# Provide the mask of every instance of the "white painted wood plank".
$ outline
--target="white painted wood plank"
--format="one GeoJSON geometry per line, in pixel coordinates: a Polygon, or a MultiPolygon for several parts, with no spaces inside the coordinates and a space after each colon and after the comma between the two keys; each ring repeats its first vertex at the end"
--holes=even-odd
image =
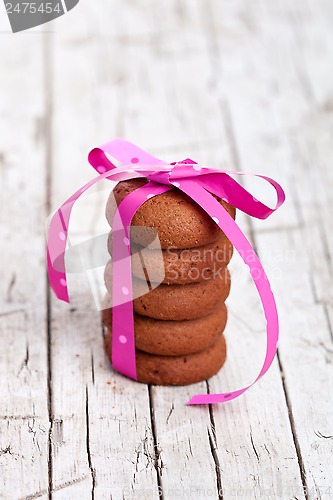
{"type": "MultiPolygon", "coordinates": [[[[221,469],[221,480],[225,497],[237,492],[238,497],[247,494],[254,498],[262,498],[268,491],[271,495],[287,497],[288,488],[295,488],[299,493],[303,490],[298,459],[294,444],[278,362],[275,360],[270,370],[263,379],[259,382],[242,397],[223,406],[213,405],[213,414],[216,430],[216,451],[221,469]]],[[[238,254],[233,257],[231,269],[233,279],[231,293],[228,299],[229,317],[226,333],[228,349],[228,361],[223,371],[209,381],[210,392],[226,392],[238,389],[253,382],[260,370],[264,358],[266,342],[265,323],[259,299],[253,283],[238,254]]],[[[273,265],[266,270],[272,275],[276,270],[273,265]]],[[[269,250],[268,246],[263,249],[269,250]]]]}
{"type": "Polygon", "coordinates": [[[95,493],[97,498],[107,498],[111,493],[113,498],[134,498],[138,494],[154,499],[159,498],[157,477],[160,472],[159,463],[157,457],[158,452],[154,445],[150,411],[150,402],[148,396],[148,387],[144,384],[132,382],[123,376],[112,371],[109,362],[103,351],[103,346],[101,342],[95,353],[96,366],[95,371],[95,382],[89,389],[89,423],[91,460],[95,471],[96,484],[95,493]]]}
{"type": "MultiPolygon", "coordinates": [[[[326,401],[326,390],[331,391],[331,376],[313,377],[314,373],[326,373],[324,361],[318,348],[311,354],[298,346],[303,327],[310,336],[311,325],[316,325],[318,336],[326,339],[324,346],[330,345],[330,336],[324,316],[324,309],[315,304],[317,298],[312,295],[304,305],[304,282],[299,280],[304,274],[302,255],[308,256],[312,270],[312,278],[323,300],[329,301],[331,296],[331,267],[320,229],[323,213],[330,205],[325,203],[331,184],[320,163],[316,160],[317,171],[309,173],[311,162],[306,172],[304,159],[297,156],[298,150],[293,148],[293,141],[302,137],[302,124],[310,106],[309,97],[302,85],[304,81],[297,72],[301,67],[293,61],[299,55],[292,30],[297,34],[298,28],[295,22],[289,27],[286,17],[287,9],[286,3],[278,18],[274,6],[258,11],[255,18],[245,9],[244,4],[234,2],[235,10],[231,16],[231,24],[238,29],[239,39],[233,45],[234,54],[226,50],[227,39],[221,35],[219,39],[222,63],[226,86],[220,94],[230,101],[230,112],[238,153],[242,159],[241,163],[247,171],[249,165],[268,157],[269,165],[266,172],[286,184],[289,197],[285,210],[280,210],[276,220],[282,216],[282,226],[291,228],[289,233],[281,232],[256,236],[256,241],[265,241],[260,247],[263,259],[279,271],[272,275],[273,282],[278,282],[277,294],[288,300],[288,313],[285,312],[282,333],[293,332],[295,343],[288,342],[281,358],[286,378],[286,386],[295,427],[294,434],[299,441],[301,466],[305,469],[303,481],[307,485],[310,498],[317,498],[320,492],[315,490],[316,486],[331,486],[330,444],[322,447],[320,460],[310,432],[306,433],[304,427],[312,426],[313,417],[304,409],[323,392],[322,411],[315,412],[317,423],[330,421],[331,410],[326,401]],[[259,38],[255,29],[248,34],[244,20],[254,20],[257,29],[261,18],[259,38]],[[299,230],[295,226],[305,223],[306,229],[296,247],[294,239],[299,230]],[[269,248],[278,250],[280,246],[284,249],[282,262],[269,248]],[[297,316],[303,317],[302,326],[297,324],[297,316]],[[322,204],[322,211],[314,210],[317,203],[322,204]],[[324,182],[318,182],[319,172],[324,176],[324,182]],[[306,360],[306,367],[300,362],[303,356],[306,360]],[[242,70],[248,67],[248,74],[242,74],[242,70]],[[289,234],[290,244],[284,243],[289,234]],[[235,55],[239,64],[234,66],[235,55]],[[325,387],[319,383],[325,379],[325,387]]],[[[220,35],[228,20],[228,16],[218,17],[215,10],[214,21],[220,22],[220,35]]],[[[327,239],[332,234],[326,217],[327,239]]],[[[312,21],[319,33],[322,24],[312,21]]],[[[273,219],[268,228],[278,228],[273,219]]],[[[289,484],[293,485],[293,477],[289,475],[289,484]]],[[[267,479],[267,474],[263,474],[261,483],[267,479]]],[[[316,144],[319,134],[311,144],[316,144]]],[[[258,230],[259,224],[253,225],[258,230]]]]}
{"type": "Polygon", "coordinates": [[[45,499],[48,487],[48,440],[49,422],[48,417],[46,292],[44,254],[45,180],[45,149],[42,123],[45,117],[43,78],[43,67],[42,34],[15,37],[11,34],[2,33],[0,39],[1,80],[0,85],[1,102],[0,125],[0,175],[1,181],[0,204],[1,263],[0,272],[0,332],[2,348],[0,354],[0,457],[1,478],[0,493],[1,498],[24,498],[35,495],[45,499]]]}
{"type": "MultiPolygon", "coordinates": [[[[333,376],[332,363],[332,338],[323,305],[315,301],[312,285],[313,266],[308,252],[304,251],[305,243],[310,241],[307,229],[257,235],[259,249],[269,246],[283,248],[285,252],[295,252],[295,259],[287,259],[280,263],[281,277],[272,278],[272,285],[279,298],[281,333],[280,354],[287,390],[290,397],[292,412],[303,461],[310,498],[316,498],[316,488],[328,488],[332,486],[333,456],[333,440],[322,436],[332,436],[333,411],[332,406],[333,376]]],[[[274,261],[274,254],[265,256],[263,260],[267,263],[274,261]]]]}
{"type": "Polygon", "coordinates": [[[213,498],[218,498],[216,466],[210,443],[211,427],[209,409],[207,405],[192,407],[184,405],[193,395],[207,392],[206,382],[183,387],[160,387],[156,386],[152,387],[153,404],[158,448],[160,452],[161,472],[161,483],[165,498],[170,498],[178,496],[182,498],[199,498],[203,496],[203,490],[208,496],[208,490],[213,498]]]}
{"type": "MultiPolygon", "coordinates": [[[[149,487],[156,493],[150,498],[158,498],[157,483],[149,401],[147,386],[134,383],[113,371],[104,353],[100,314],[95,307],[84,277],[76,283],[77,294],[70,306],[52,302],[52,395],[54,420],[61,422],[62,443],[56,444],[54,434],[58,430],[53,426],[52,436],[55,444],[52,449],[53,477],[53,487],[55,491],[63,484],[76,480],[76,484],[62,490],[55,494],[61,497],[75,488],[75,495],[99,498],[123,498],[122,491],[124,487],[143,489],[149,487]]],[[[102,71],[105,61],[95,61],[95,50],[103,47],[96,47],[96,40],[88,38],[76,45],[77,37],[89,14],[89,9],[81,12],[75,31],[69,20],[62,25],[62,34],[54,40],[54,143],[66,145],[55,150],[53,177],[53,200],[54,208],[65,196],[62,180],[66,176],[66,196],[70,194],[87,180],[95,175],[86,158],[90,149],[109,138],[120,133],[117,122],[122,103],[117,103],[118,93],[117,85],[111,85],[103,91],[96,77],[95,68],[102,71]],[[67,147],[67,137],[71,135],[71,145],[67,147]],[[81,43],[85,43],[87,49],[83,54],[81,43]],[[83,95],[90,97],[82,100],[76,98],[83,95]],[[73,58],[77,64],[72,67],[73,58]]],[[[105,200],[100,199],[97,208],[83,202],[74,223],[74,231],[92,235],[107,226],[104,215],[105,200]]]]}
{"type": "MultiPolygon", "coordinates": [[[[290,151],[289,140],[290,131],[299,123],[307,109],[305,97],[299,88],[299,78],[292,60],[288,54],[290,39],[287,22],[274,14],[274,6],[271,11],[263,3],[257,2],[256,14],[246,8],[244,2],[233,2],[225,16],[218,15],[219,10],[217,2],[212,2],[213,10],[207,21],[215,40],[217,64],[214,59],[212,70],[215,76],[215,98],[225,101],[225,113],[230,125],[231,134],[237,153],[235,160],[239,162],[241,169],[248,172],[260,172],[276,179],[282,184],[286,192],[288,203],[280,209],[278,215],[274,215],[265,222],[265,228],[293,227],[300,223],[297,204],[293,194],[293,158],[290,151]],[[232,25],[233,36],[223,36],[232,25]]],[[[245,184],[253,189],[254,194],[273,205],[274,198],[263,182],[245,178],[245,184]]],[[[261,229],[263,225],[262,221],[253,221],[254,228],[261,229]]]]}

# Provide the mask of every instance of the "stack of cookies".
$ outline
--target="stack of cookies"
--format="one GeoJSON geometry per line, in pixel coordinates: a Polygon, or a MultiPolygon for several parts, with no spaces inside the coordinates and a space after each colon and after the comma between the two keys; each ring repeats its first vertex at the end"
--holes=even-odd
{"type": "MultiPolygon", "coordinates": [[[[186,385],[207,379],[218,372],[226,360],[226,346],[223,333],[227,320],[227,311],[225,302],[230,290],[230,276],[227,267],[233,252],[233,247],[224,234],[201,207],[179,190],[175,188],[165,193],[148,199],[137,211],[132,221],[135,231],[131,231],[132,266],[134,301],[135,338],[137,375],[140,382],[162,385],[186,385]],[[147,294],[147,281],[150,289],[147,294]]],[[[118,183],[109,197],[106,209],[107,220],[112,225],[115,208],[129,193],[146,183],[145,179],[133,179],[118,183]]],[[[107,354],[111,356],[112,315],[111,298],[107,295],[103,311],[103,320],[106,327],[105,345],[107,354]]],[[[105,269],[105,282],[107,290],[111,292],[112,265],[110,260],[105,269]]],[[[235,208],[218,198],[217,199],[234,219],[235,208]]],[[[109,251],[111,255],[111,238],[109,238],[109,251]]]]}

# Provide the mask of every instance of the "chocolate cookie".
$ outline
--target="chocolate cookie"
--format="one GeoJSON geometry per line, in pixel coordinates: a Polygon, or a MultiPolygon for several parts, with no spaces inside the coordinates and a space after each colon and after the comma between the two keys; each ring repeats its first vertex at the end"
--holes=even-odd
{"type": "Polygon", "coordinates": [[[132,245],[132,271],[135,276],[141,279],[150,279],[148,281],[166,284],[184,284],[203,281],[211,278],[221,269],[227,266],[233,254],[233,246],[224,234],[219,241],[201,247],[186,249],[179,249],[171,248],[164,250],[158,250],[146,248],[136,245],[132,245]]]}
{"type": "MultiPolygon", "coordinates": [[[[186,385],[199,382],[208,379],[217,373],[224,363],[226,358],[226,343],[223,335],[220,335],[213,344],[205,350],[192,354],[180,356],[164,356],[149,354],[136,349],[136,364],[138,381],[143,383],[159,385],[186,385]]],[[[111,332],[106,329],[105,346],[107,356],[111,361],[111,332]]]]}
{"type": "MultiPolygon", "coordinates": [[[[136,348],[142,351],[152,354],[168,356],[176,356],[195,353],[203,350],[210,346],[224,330],[227,320],[227,309],[224,303],[220,301],[210,314],[197,319],[184,321],[163,321],[150,318],[137,314],[134,315],[135,343],[136,348]]],[[[105,309],[102,313],[103,321],[108,330],[112,330],[112,309],[105,309]]]]}
{"type": "MultiPolygon", "coordinates": [[[[156,247],[155,235],[158,234],[161,248],[173,247],[181,249],[186,248],[199,247],[217,241],[220,237],[222,232],[218,226],[196,202],[176,188],[174,188],[167,192],[148,199],[138,210],[134,216],[131,225],[139,227],[140,231],[130,232],[133,241],[144,246],[156,247]]],[[[115,201],[118,205],[131,192],[147,183],[147,179],[131,179],[131,180],[119,182],[109,197],[106,207],[106,217],[111,227],[115,208],[115,201]]],[[[230,214],[235,219],[235,208],[219,198],[215,197],[230,214]]]]}
{"type": "MultiPolygon", "coordinates": [[[[144,316],[162,320],[192,320],[209,314],[220,300],[225,301],[229,294],[230,290],[230,274],[227,267],[219,270],[219,275],[215,278],[197,283],[191,283],[184,285],[167,285],[161,284],[147,293],[147,283],[143,280],[133,279],[134,311],[144,316]]],[[[111,267],[107,264],[104,275],[106,287],[109,293],[112,293],[111,276],[111,267]]]]}

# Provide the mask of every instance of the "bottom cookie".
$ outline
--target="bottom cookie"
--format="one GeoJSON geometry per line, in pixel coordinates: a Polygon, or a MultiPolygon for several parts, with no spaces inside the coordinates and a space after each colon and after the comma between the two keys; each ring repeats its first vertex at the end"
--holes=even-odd
{"type": "MultiPolygon", "coordinates": [[[[165,356],[149,354],[136,349],[136,356],[137,378],[139,382],[157,385],[186,385],[196,383],[208,379],[217,373],[224,363],[226,358],[226,344],[224,336],[222,334],[211,346],[204,350],[193,354],[178,356],[165,356]]],[[[105,341],[105,347],[108,358],[111,362],[111,342],[112,336],[110,330],[106,330],[105,341]]]]}

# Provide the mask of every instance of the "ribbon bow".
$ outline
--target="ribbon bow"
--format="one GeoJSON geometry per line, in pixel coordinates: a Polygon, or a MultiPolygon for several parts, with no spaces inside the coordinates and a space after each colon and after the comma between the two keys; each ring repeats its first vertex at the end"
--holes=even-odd
{"type": "Polygon", "coordinates": [[[232,400],[242,394],[264,375],[269,368],[275,356],[278,339],[278,317],[274,297],[266,274],[253,248],[234,220],[211,193],[253,217],[264,219],[273,213],[285,200],[284,192],[280,185],[272,179],[263,175],[251,174],[261,178],[268,182],[276,189],[277,201],[275,208],[270,208],[255,198],[228,174],[247,175],[236,171],[220,171],[202,166],[189,159],[176,163],[169,164],[156,158],[123,139],[115,139],[89,152],[88,159],[99,175],[73,194],[54,214],[50,223],[47,246],[48,277],[52,288],[59,299],[69,302],[64,259],[71,211],[74,204],[83,193],[94,184],[105,178],[115,181],[119,181],[143,177],[148,179],[148,183],[132,192],[120,203],[114,215],[113,237],[112,324],[112,365],[119,372],[137,381],[136,369],[131,267],[130,262],[131,251],[129,230],[133,216],[140,206],[148,199],[176,187],[197,202],[226,235],[239,253],[244,262],[248,267],[259,294],[267,323],[266,329],[267,339],[265,359],[259,374],[252,384],[230,393],[194,395],[186,404],[197,404],[218,403],[232,400]],[[107,157],[106,153],[120,162],[122,166],[117,168],[107,157]]]}

